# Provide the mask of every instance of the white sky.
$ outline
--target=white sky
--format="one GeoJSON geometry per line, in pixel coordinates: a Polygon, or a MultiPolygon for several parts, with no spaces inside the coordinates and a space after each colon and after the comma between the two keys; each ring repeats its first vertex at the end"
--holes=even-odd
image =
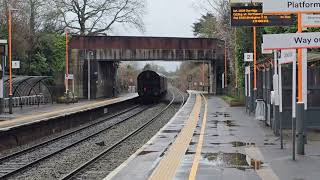
{"type": "MultiPolygon", "coordinates": [[[[123,31],[119,31],[114,35],[133,36],[149,36],[172,37],[194,37],[192,30],[192,24],[200,18],[201,13],[194,8],[193,3],[194,0],[147,0],[147,12],[144,18],[146,32],[143,34],[135,30],[127,28],[123,31]]],[[[163,66],[169,71],[175,71],[177,67],[181,63],[177,62],[158,62],[156,63],[163,66]]],[[[143,62],[141,66],[142,66],[147,62],[143,62]]]]}

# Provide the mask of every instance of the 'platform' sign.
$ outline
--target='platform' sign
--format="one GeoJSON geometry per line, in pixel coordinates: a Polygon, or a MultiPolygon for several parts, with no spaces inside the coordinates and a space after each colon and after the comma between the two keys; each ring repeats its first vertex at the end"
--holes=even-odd
{"type": "Polygon", "coordinates": [[[320,10],[320,1],[318,0],[264,0],[263,3],[263,13],[295,13],[299,12],[304,13],[310,13],[319,12],[320,10]]]}

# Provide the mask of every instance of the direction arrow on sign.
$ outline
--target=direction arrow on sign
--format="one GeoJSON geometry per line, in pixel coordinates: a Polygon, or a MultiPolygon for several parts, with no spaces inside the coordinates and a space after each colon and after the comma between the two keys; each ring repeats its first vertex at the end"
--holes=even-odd
{"type": "Polygon", "coordinates": [[[318,0],[263,0],[263,13],[278,14],[288,13],[286,14],[295,13],[299,13],[297,12],[304,13],[315,13],[320,12],[320,1],[318,0]]]}
{"type": "Polygon", "coordinates": [[[309,33],[298,33],[278,34],[269,34],[263,35],[264,49],[265,50],[273,50],[290,49],[294,49],[305,48],[309,49],[316,48],[320,48],[320,32],[311,32],[309,33]]]}

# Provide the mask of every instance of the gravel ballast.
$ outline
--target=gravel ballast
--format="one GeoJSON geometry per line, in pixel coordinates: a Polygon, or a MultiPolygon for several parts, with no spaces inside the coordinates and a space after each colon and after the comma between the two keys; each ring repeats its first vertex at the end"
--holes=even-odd
{"type": "MultiPolygon", "coordinates": [[[[125,122],[114,127],[92,138],[60,153],[28,169],[24,172],[11,177],[11,179],[30,179],[34,180],[39,179],[57,179],[61,178],[102,151],[118,141],[139,127],[162,110],[167,104],[163,103],[160,103],[125,122]]],[[[182,101],[181,95],[176,88],[172,90],[176,95],[176,102],[150,125],[141,132],[128,140],[119,146],[110,153],[84,171],[79,174],[79,178],[84,179],[100,179],[104,177],[128,158],[151,138],[171,119],[180,108],[182,101]]],[[[184,100],[185,102],[187,97],[184,92],[184,100]]]]}

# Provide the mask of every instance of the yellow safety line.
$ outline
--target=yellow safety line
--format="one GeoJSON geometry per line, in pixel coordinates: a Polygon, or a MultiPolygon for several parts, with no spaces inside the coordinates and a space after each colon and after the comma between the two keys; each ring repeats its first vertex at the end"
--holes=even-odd
{"type": "Polygon", "coordinates": [[[196,150],[196,154],[195,154],[193,163],[189,176],[189,180],[195,180],[198,168],[201,155],[203,143],[204,141],[204,137],[206,124],[207,116],[208,106],[206,98],[203,96],[205,103],[205,109],[204,113],[203,118],[201,129],[200,135],[196,150]]]}
{"type": "Polygon", "coordinates": [[[201,96],[197,95],[195,104],[191,113],[187,121],[185,126],[179,134],[175,141],[169,149],[168,152],[162,160],[161,160],[156,168],[151,175],[149,179],[150,180],[163,180],[172,179],[175,177],[176,171],[188,147],[191,140],[198,121],[201,107],[201,96]]]}

